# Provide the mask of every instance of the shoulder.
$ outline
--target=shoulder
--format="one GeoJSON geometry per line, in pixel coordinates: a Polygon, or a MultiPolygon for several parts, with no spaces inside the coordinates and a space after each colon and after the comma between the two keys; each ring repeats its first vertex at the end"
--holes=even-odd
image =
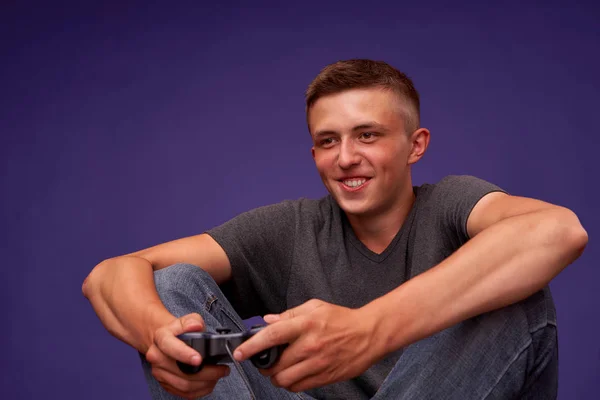
{"type": "Polygon", "coordinates": [[[472,201],[473,199],[478,200],[487,193],[499,191],[504,192],[500,187],[490,182],[478,177],[470,175],[449,175],[444,177],[435,183],[425,183],[419,186],[415,186],[415,191],[431,200],[446,202],[454,200],[467,199],[472,201]]]}
{"type": "Polygon", "coordinates": [[[276,222],[290,222],[294,219],[302,220],[306,221],[311,220],[319,220],[325,218],[334,211],[335,205],[330,196],[326,196],[319,199],[302,198],[282,200],[276,203],[261,206],[251,209],[240,214],[235,219],[267,219],[276,222]]]}
{"type": "Polygon", "coordinates": [[[421,214],[427,215],[435,221],[436,226],[459,237],[461,241],[465,241],[471,236],[467,227],[470,216],[476,205],[487,195],[494,192],[506,192],[498,186],[481,178],[470,175],[449,175],[432,184],[424,184],[415,188],[420,208],[425,212],[421,214]]]}
{"type": "Polygon", "coordinates": [[[437,191],[457,191],[459,192],[463,190],[478,189],[491,189],[489,188],[499,189],[499,187],[488,181],[472,175],[447,175],[441,179],[436,183],[432,185],[437,191]]]}

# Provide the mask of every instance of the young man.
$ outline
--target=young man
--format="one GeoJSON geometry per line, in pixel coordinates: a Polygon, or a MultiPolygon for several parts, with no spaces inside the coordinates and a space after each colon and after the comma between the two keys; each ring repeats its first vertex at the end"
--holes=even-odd
{"type": "Polygon", "coordinates": [[[319,200],[286,201],[247,212],[207,232],[104,261],[94,268],[82,288],[107,330],[142,353],[144,368],[154,398],[167,399],[173,394],[184,397],[245,398],[248,383],[257,398],[405,399],[444,398],[554,398],[557,386],[557,345],[555,312],[547,283],[582,253],[588,237],[573,211],[537,200],[509,195],[496,186],[471,176],[450,176],[435,184],[412,187],[411,166],[425,154],[431,135],[419,125],[419,97],[410,80],[388,64],[369,60],[347,60],[327,66],[307,88],[307,123],[313,139],[312,156],[329,195],[319,200]],[[199,365],[199,354],[175,338],[179,333],[224,327],[242,331],[242,319],[261,314],[269,326],[236,349],[234,356],[239,362],[273,345],[289,344],[276,366],[259,371],[245,360],[242,373],[225,366],[206,366],[195,376],[181,373],[174,360],[199,365]]]}

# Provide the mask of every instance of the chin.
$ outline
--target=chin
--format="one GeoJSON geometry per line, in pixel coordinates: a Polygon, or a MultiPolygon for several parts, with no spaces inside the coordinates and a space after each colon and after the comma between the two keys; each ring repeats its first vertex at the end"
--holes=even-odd
{"type": "Polygon", "coordinates": [[[364,201],[359,202],[355,201],[342,200],[336,199],[336,201],[342,210],[347,214],[356,216],[367,215],[371,211],[372,207],[370,207],[368,203],[364,201]]]}

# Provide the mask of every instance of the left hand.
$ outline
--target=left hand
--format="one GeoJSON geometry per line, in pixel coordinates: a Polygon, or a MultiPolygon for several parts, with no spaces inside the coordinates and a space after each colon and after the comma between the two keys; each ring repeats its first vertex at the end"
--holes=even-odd
{"type": "Polygon", "coordinates": [[[242,361],[261,351],[277,345],[289,343],[279,361],[273,367],[260,371],[264,376],[269,376],[274,386],[281,387],[293,392],[298,392],[353,378],[361,374],[383,356],[375,345],[373,321],[361,314],[360,309],[352,309],[313,299],[297,307],[278,315],[267,315],[263,318],[270,325],[239,346],[234,353],[236,360],[242,361]]]}

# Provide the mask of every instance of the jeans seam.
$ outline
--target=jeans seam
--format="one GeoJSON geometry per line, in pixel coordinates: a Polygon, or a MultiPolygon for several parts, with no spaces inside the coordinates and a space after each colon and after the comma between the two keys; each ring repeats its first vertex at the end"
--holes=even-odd
{"type": "Polygon", "coordinates": [[[508,364],[504,370],[498,377],[496,381],[492,387],[489,390],[482,398],[482,400],[486,400],[493,390],[499,383],[510,368],[516,361],[520,356],[522,354],[531,346],[533,342],[531,338],[532,337],[530,337],[526,345],[525,345],[517,352],[513,358],[508,364]]]}
{"type": "Polygon", "coordinates": [[[549,320],[548,320],[541,322],[529,331],[531,335],[532,334],[533,334],[540,330],[544,329],[549,325],[551,325],[557,328],[557,323],[553,321],[549,320]]]}
{"type": "MultiPolygon", "coordinates": [[[[549,323],[544,326],[532,332],[532,334],[534,334],[548,327],[549,325],[554,327],[554,331],[556,335],[557,333],[557,327],[554,323],[549,323]]],[[[546,350],[543,354],[546,355],[553,352],[558,346],[558,341],[556,341],[554,346],[552,346],[552,348],[546,350]]],[[[539,360],[532,368],[532,370],[537,368],[540,364],[539,360]]],[[[532,382],[525,388],[527,392],[533,383],[534,382],[532,382]]],[[[536,379],[536,380],[539,379],[539,375],[536,379]]]]}
{"type": "Polygon", "coordinates": [[[238,324],[238,323],[236,320],[226,309],[222,308],[221,307],[221,312],[226,315],[233,324],[241,331],[245,331],[247,329],[242,325],[238,324]]]}

